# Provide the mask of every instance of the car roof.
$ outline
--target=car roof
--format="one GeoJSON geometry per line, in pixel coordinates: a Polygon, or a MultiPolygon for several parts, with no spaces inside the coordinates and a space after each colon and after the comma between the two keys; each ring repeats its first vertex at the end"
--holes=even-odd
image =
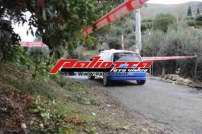
{"type": "Polygon", "coordinates": [[[125,50],[120,50],[113,49],[109,50],[105,50],[100,52],[103,53],[108,53],[112,54],[117,53],[134,53],[138,54],[136,52],[125,50]]]}

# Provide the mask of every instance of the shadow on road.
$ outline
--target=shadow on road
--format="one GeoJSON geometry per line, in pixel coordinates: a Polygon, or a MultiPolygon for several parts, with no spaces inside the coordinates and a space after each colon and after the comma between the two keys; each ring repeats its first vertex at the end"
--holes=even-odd
{"type": "MultiPolygon", "coordinates": [[[[137,84],[135,81],[110,81],[109,87],[114,87],[118,86],[116,87],[125,86],[140,86],[138,85],[137,84]]],[[[96,79],[91,81],[94,81],[102,85],[103,84],[103,80],[101,79],[96,79]]]]}

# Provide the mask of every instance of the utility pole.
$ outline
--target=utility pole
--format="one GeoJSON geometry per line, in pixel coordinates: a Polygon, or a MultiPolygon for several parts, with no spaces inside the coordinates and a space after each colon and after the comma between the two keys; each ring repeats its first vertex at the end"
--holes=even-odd
{"type": "Polygon", "coordinates": [[[124,41],[124,36],[123,31],[121,36],[122,46],[122,50],[126,49],[125,48],[124,41]]]}
{"type": "Polygon", "coordinates": [[[141,20],[140,9],[136,9],[134,12],[134,17],[135,15],[134,19],[135,17],[135,26],[136,40],[136,49],[137,53],[140,53],[142,49],[142,44],[141,29],[141,20]]]}

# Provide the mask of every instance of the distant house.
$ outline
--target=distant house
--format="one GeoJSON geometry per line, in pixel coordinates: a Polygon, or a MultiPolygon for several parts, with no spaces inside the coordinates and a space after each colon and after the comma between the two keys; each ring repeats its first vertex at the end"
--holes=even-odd
{"type": "Polygon", "coordinates": [[[38,48],[49,47],[41,41],[37,41],[29,42],[22,41],[21,43],[20,41],[20,45],[23,47],[29,48],[38,47],[38,48]]]}

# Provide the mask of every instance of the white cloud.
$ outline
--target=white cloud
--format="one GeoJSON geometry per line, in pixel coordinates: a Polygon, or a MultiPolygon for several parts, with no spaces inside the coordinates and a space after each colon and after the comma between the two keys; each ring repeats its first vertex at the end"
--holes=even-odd
{"type": "Polygon", "coordinates": [[[189,2],[198,1],[202,2],[202,0],[150,0],[146,3],[159,4],[180,4],[189,2]]]}

